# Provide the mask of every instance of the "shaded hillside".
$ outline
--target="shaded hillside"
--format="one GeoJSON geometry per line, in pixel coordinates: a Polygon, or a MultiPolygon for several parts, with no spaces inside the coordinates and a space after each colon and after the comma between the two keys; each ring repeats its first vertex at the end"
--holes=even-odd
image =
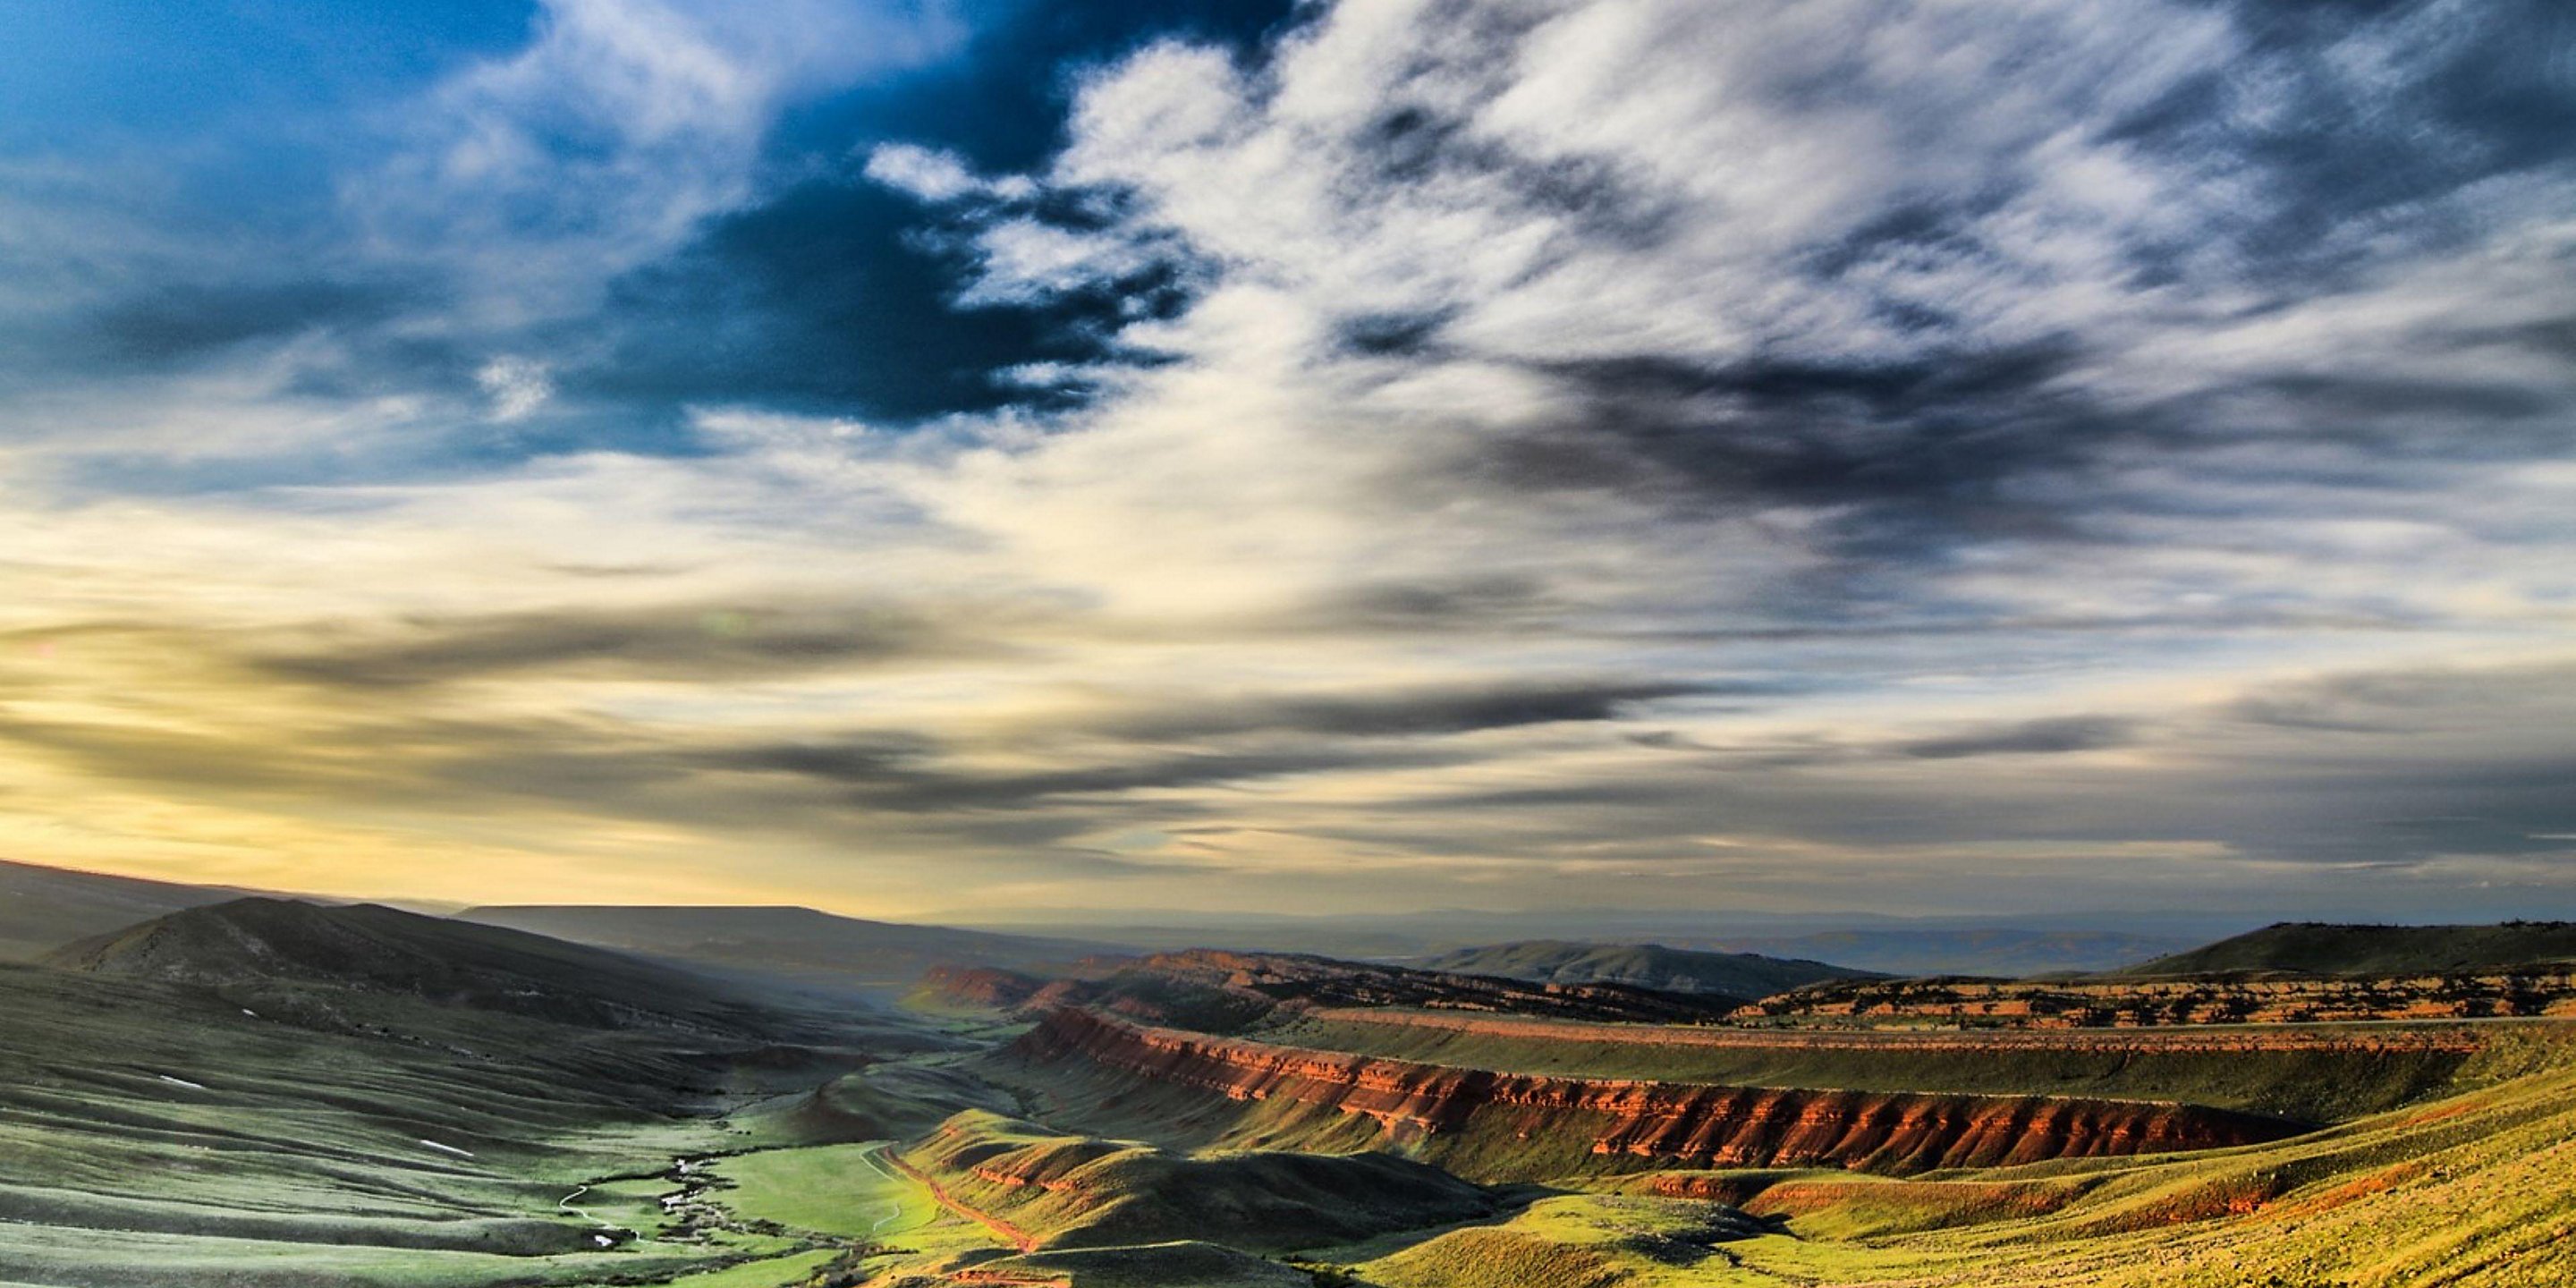
{"type": "Polygon", "coordinates": [[[1819,981],[1872,977],[1875,973],[1812,960],[1769,957],[1750,953],[1723,953],[1671,948],[1656,944],[1606,944],[1552,940],[1532,940],[1462,949],[1435,957],[1421,964],[1429,969],[1558,984],[1620,984],[1670,992],[1719,994],[1758,999],[1819,981]]]}
{"type": "Polygon", "coordinates": [[[227,901],[252,893],[244,890],[146,880],[0,860],[0,961],[30,961],[65,944],[179,910],[227,901]]]}
{"type": "Polygon", "coordinates": [[[779,1019],[750,997],[676,969],[609,951],[502,928],[414,914],[374,905],[328,906],[256,896],[179,912],[71,944],[46,955],[44,965],[120,978],[221,987],[269,996],[309,995],[315,989],[347,991],[514,1014],[587,1027],[675,1026],[741,1033],[768,1031],[779,1019]]]}
{"type": "Polygon", "coordinates": [[[2195,949],[2150,960],[2115,973],[2124,977],[2174,976],[2244,972],[2265,972],[2349,976],[2393,976],[2491,972],[2535,965],[2576,962],[2576,922],[2508,922],[2500,924],[2411,926],[2316,923],[2281,923],[2195,949]]]}
{"type": "Polygon", "coordinates": [[[932,966],[951,964],[1008,967],[1055,966],[1111,949],[1110,945],[843,917],[798,906],[481,906],[456,915],[459,920],[510,928],[711,970],[756,975],[816,989],[901,994],[932,966]]]}
{"type": "Polygon", "coordinates": [[[1302,955],[1198,949],[1084,963],[1088,973],[1054,979],[991,969],[935,971],[925,978],[925,992],[942,1002],[1035,1014],[1065,1006],[1094,1007],[1153,1023],[1224,1033],[1241,1032],[1282,1012],[1317,1007],[1393,1007],[1525,1015],[1599,1021],[1682,1023],[1714,1020],[1747,1003],[1740,997],[1707,993],[1669,993],[1627,984],[1552,984],[1302,955]]]}
{"type": "Polygon", "coordinates": [[[1720,937],[1690,945],[1707,949],[1829,961],[1850,968],[1895,975],[1975,975],[2003,977],[2108,970],[2188,947],[2194,941],[2166,936],[2110,931],[1997,928],[1957,929],[1857,929],[1778,936],[1720,937]]]}
{"type": "MultiPolygon", "coordinates": [[[[562,1200],[599,1176],[652,1174],[675,1157],[795,1137],[788,1115],[719,1120],[708,1109],[762,1103],[814,1077],[712,1054],[704,1033],[667,1027],[586,1028],[347,989],[307,989],[359,1023],[330,1027],[294,1023],[261,998],[244,1007],[230,989],[0,964],[0,1281],[71,1288],[441,1288],[654,1281],[738,1259],[738,1247],[657,1238],[649,1193],[639,1206],[562,1200]]],[[[776,1048],[744,1041],[730,1047],[755,1058],[776,1048]]],[[[870,1058],[850,1053],[836,1061],[841,1072],[870,1058]]]]}

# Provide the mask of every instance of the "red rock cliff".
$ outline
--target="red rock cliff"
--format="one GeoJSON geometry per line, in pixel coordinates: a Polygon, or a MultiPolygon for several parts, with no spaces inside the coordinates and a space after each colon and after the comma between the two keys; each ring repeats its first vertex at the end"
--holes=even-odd
{"type": "Polygon", "coordinates": [[[1442,1140],[1503,1135],[1525,1144],[1532,1161],[1564,1171],[1591,1166],[1837,1166],[1889,1173],[2218,1147],[2274,1139],[2296,1132],[2296,1125],[2250,1115],[2162,1102],[1757,1088],[1667,1082],[1518,1075],[1268,1044],[1137,1025],[1069,1007],[1052,1013],[1017,1045],[1021,1056],[1039,1062],[1084,1061],[1124,1076],[1241,1101],[1284,1101],[1373,1120],[1393,1134],[1420,1139],[1436,1155],[1442,1140]]]}

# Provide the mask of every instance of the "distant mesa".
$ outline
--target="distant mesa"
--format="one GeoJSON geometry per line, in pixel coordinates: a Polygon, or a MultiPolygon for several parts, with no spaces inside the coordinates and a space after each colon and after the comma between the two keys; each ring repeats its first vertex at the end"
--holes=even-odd
{"type": "Polygon", "coordinates": [[[2417,926],[2322,923],[2280,923],[2196,949],[2156,958],[2115,973],[2124,977],[2184,976],[2250,972],[2340,976],[2396,976],[2502,972],[2516,969],[2576,965],[2576,921],[2517,921],[2488,925],[2439,925],[2417,926]]]}
{"type": "Polygon", "coordinates": [[[1218,1033],[1240,1033],[1286,1009],[1322,1007],[1396,1007],[1509,1014],[1577,1020],[1653,1023],[1712,1022],[1747,1004],[1746,997],[1708,992],[1670,993],[1625,983],[1549,983],[1294,954],[1195,949],[1129,958],[1092,958],[1061,978],[992,969],[936,968],[925,977],[921,997],[936,1002],[1032,1014],[1081,1005],[1151,1023],[1218,1033]]]}
{"type": "Polygon", "coordinates": [[[1760,998],[1821,981],[1877,977],[1881,974],[1812,960],[1675,948],[1654,944],[1610,944],[1557,940],[1530,940],[1462,949],[1435,957],[1422,964],[1434,970],[1557,984],[1614,984],[1670,992],[1760,998]]]}

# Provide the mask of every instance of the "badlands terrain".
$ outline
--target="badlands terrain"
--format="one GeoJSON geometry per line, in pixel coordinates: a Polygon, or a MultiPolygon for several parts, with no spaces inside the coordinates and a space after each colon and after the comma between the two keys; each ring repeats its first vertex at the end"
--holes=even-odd
{"type": "Polygon", "coordinates": [[[1378,962],[1227,948],[1170,949],[857,921],[799,909],[491,908],[451,916],[5,867],[10,963],[0,974],[0,1285],[38,1286],[679,1285],[685,1288],[1207,1285],[1620,1288],[1696,1285],[2560,1285],[2576,1279],[2576,926],[2279,927],[2107,972],[1911,978],[1815,960],[1632,944],[1521,940],[1378,962]]]}

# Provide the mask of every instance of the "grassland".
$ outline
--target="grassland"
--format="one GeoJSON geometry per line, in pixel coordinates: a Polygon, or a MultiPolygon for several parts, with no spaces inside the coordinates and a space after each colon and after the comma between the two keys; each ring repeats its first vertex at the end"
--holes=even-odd
{"type": "Polygon", "coordinates": [[[721,1200],[745,1220],[769,1222],[793,1230],[849,1239],[891,1240],[933,1223],[942,1210],[927,1188],[893,1168],[880,1157],[889,1142],[870,1142],[763,1151],[719,1160],[713,1170],[735,1186],[721,1200]]]}

